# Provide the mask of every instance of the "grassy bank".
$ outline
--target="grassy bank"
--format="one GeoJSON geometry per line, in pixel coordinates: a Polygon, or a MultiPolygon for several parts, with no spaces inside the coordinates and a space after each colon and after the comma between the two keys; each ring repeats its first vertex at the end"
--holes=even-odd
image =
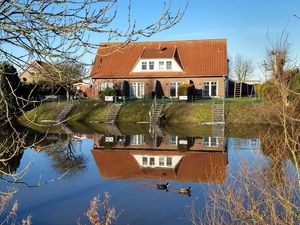
{"type": "MultiPolygon", "coordinates": [[[[163,112],[166,117],[166,124],[191,123],[207,122],[211,121],[211,101],[203,101],[199,103],[180,103],[166,104],[163,112]]],[[[225,111],[226,115],[226,122],[230,124],[248,123],[263,123],[263,121],[260,112],[261,103],[256,101],[227,99],[225,111]]],[[[74,107],[69,116],[68,123],[73,125],[79,122],[88,124],[93,123],[103,123],[108,111],[111,106],[105,102],[93,100],[82,101],[74,102],[74,107]]],[[[20,119],[22,124],[32,128],[36,126],[42,127],[46,125],[42,121],[49,120],[53,120],[61,111],[66,103],[67,102],[52,103],[45,103],[34,109],[25,113],[20,119]]],[[[133,101],[125,104],[121,109],[118,120],[121,127],[121,124],[144,122],[149,122],[149,110],[151,106],[151,103],[143,103],[139,101],[133,101]]]]}

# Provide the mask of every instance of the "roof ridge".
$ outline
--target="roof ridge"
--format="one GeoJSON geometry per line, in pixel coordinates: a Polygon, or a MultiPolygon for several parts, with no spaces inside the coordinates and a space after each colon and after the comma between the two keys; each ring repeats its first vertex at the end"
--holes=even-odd
{"type": "MultiPolygon", "coordinates": [[[[130,44],[137,44],[154,43],[161,43],[165,42],[168,43],[172,42],[176,43],[181,42],[197,42],[214,41],[223,41],[227,42],[227,38],[215,38],[211,39],[194,39],[176,40],[161,40],[145,41],[141,41],[135,42],[135,41],[127,43],[130,44]]],[[[102,42],[98,45],[112,45],[121,44],[124,42],[102,42]]]]}

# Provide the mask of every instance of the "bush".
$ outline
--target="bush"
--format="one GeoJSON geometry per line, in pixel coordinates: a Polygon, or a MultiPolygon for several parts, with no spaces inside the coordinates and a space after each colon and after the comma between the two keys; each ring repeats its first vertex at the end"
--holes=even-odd
{"type": "Polygon", "coordinates": [[[181,96],[190,96],[194,95],[195,92],[195,88],[194,84],[181,84],[183,85],[179,85],[178,90],[178,95],[181,96]]]}
{"type": "Polygon", "coordinates": [[[280,98],[280,95],[278,87],[275,85],[273,80],[268,80],[270,81],[267,81],[259,87],[259,92],[260,96],[264,99],[270,99],[274,98],[276,99],[280,98]]]}
{"type": "Polygon", "coordinates": [[[294,77],[290,80],[289,85],[290,90],[294,91],[295,92],[300,93],[300,73],[299,71],[296,75],[295,73],[295,76],[292,76],[294,77]]]}
{"type": "Polygon", "coordinates": [[[119,94],[119,89],[109,88],[108,88],[104,89],[105,90],[99,92],[100,97],[109,96],[118,96],[119,94]]]}

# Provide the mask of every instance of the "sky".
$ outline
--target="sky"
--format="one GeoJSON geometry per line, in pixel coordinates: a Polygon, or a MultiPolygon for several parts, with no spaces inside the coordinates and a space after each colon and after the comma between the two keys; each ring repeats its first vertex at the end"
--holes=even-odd
{"type": "MultiPolygon", "coordinates": [[[[179,7],[184,8],[188,2],[188,6],[185,15],[179,23],[168,30],[156,34],[149,38],[140,37],[138,41],[165,40],[190,40],[223,38],[227,38],[228,48],[228,56],[233,62],[235,56],[239,54],[246,58],[253,60],[256,69],[253,75],[253,79],[264,79],[264,74],[259,67],[264,58],[266,49],[270,46],[270,42],[275,43],[284,29],[288,32],[289,36],[291,58],[299,65],[300,49],[300,19],[295,18],[294,14],[300,15],[300,1],[296,0],[204,0],[171,0],[171,10],[176,11],[179,7]]],[[[159,17],[163,7],[163,0],[132,0],[132,17],[137,21],[137,25],[143,26],[149,24],[159,17]]],[[[115,23],[120,29],[124,29],[127,15],[126,7],[129,1],[122,0],[118,8],[118,19],[115,23]]]]}
{"type": "MultiPolygon", "coordinates": [[[[228,47],[228,58],[233,62],[236,55],[239,54],[248,59],[253,60],[256,69],[253,75],[253,79],[265,79],[265,76],[260,65],[261,65],[265,56],[266,49],[270,47],[270,42],[275,44],[284,29],[289,34],[290,50],[290,56],[294,63],[300,65],[300,19],[296,18],[294,14],[300,15],[300,0],[171,0],[171,10],[175,12],[180,8],[184,8],[188,4],[185,14],[180,22],[168,30],[155,34],[148,38],[140,36],[139,41],[180,40],[190,40],[226,38],[228,47]]],[[[131,0],[131,9],[132,19],[135,20],[138,27],[144,27],[154,22],[161,14],[163,10],[164,0],[131,0]]],[[[119,0],[117,7],[117,16],[111,26],[122,31],[126,30],[127,26],[127,17],[129,0],[119,0]]],[[[103,34],[91,34],[90,39],[94,43],[107,42],[107,36],[103,34]]],[[[81,61],[91,64],[95,58],[96,50],[95,48],[93,54],[87,54],[81,61]]],[[[10,49],[18,55],[24,54],[20,49],[16,50],[10,49]]],[[[102,5],[98,5],[94,10],[100,10],[102,5]]]]}

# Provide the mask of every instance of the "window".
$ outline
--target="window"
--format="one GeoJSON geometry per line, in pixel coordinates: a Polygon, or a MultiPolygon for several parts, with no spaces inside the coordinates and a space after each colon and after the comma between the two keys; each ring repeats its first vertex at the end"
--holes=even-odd
{"type": "Polygon", "coordinates": [[[164,161],[164,157],[159,157],[159,166],[164,166],[165,165],[164,161]]]}
{"type": "Polygon", "coordinates": [[[154,70],[154,61],[150,61],[149,64],[149,70],[154,70]]]}
{"type": "Polygon", "coordinates": [[[142,157],[142,161],[143,165],[147,165],[148,163],[148,158],[146,157],[142,157]]]}
{"type": "Polygon", "coordinates": [[[155,161],[154,157],[150,157],[150,166],[151,166],[155,165],[155,161]]]}
{"type": "Polygon", "coordinates": [[[169,87],[170,93],[170,97],[178,97],[178,86],[182,84],[181,82],[170,82],[169,87]]]}
{"type": "Polygon", "coordinates": [[[142,82],[133,82],[135,83],[130,83],[130,97],[135,98],[142,98],[144,95],[144,83],[142,82]]]}
{"type": "Polygon", "coordinates": [[[171,157],[167,157],[167,166],[172,166],[172,158],[171,157]]]}
{"type": "Polygon", "coordinates": [[[102,91],[106,89],[107,88],[113,89],[113,82],[101,82],[100,85],[100,91],[102,91]]]}
{"type": "Polygon", "coordinates": [[[142,70],[147,70],[147,62],[142,62],[142,70]]]}
{"type": "Polygon", "coordinates": [[[203,137],[202,140],[202,145],[208,147],[215,147],[219,146],[218,139],[217,137],[203,137]]]}
{"type": "Polygon", "coordinates": [[[176,97],[176,83],[172,82],[170,82],[170,96],[175,97],[176,97]]]}
{"type": "Polygon", "coordinates": [[[130,138],[130,144],[133,145],[144,145],[144,135],[131,135],[130,138]]]}
{"type": "Polygon", "coordinates": [[[217,82],[211,82],[211,96],[217,96],[217,82]]]}
{"type": "Polygon", "coordinates": [[[211,97],[219,95],[218,94],[217,92],[218,82],[214,81],[205,81],[207,82],[203,82],[203,89],[202,93],[204,97],[211,97]]]}
{"type": "Polygon", "coordinates": [[[178,140],[178,136],[169,136],[169,144],[173,146],[177,146],[178,140]]]}
{"type": "Polygon", "coordinates": [[[166,64],[166,69],[168,70],[172,70],[172,61],[167,61],[166,64]]]}
{"type": "Polygon", "coordinates": [[[208,82],[204,82],[203,85],[203,96],[209,96],[210,83],[208,82]]]}
{"type": "Polygon", "coordinates": [[[164,70],[164,61],[159,61],[159,70],[164,70]]]}

